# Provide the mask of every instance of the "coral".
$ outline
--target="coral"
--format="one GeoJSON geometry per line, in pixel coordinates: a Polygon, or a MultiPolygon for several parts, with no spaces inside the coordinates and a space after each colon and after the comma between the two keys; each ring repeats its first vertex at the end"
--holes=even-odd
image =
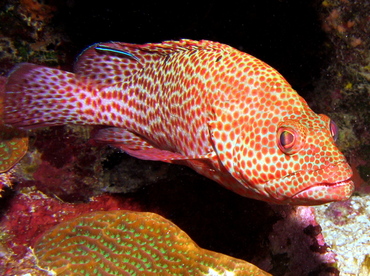
{"type": "Polygon", "coordinates": [[[42,268],[37,265],[37,259],[34,254],[33,250],[30,247],[26,248],[26,252],[22,259],[14,261],[14,257],[10,251],[5,249],[0,245],[0,264],[4,265],[0,270],[3,275],[17,275],[30,276],[34,275],[41,276],[55,276],[55,274],[42,268]],[[7,261],[3,262],[2,263],[2,259],[7,261]],[[13,266],[8,264],[13,263],[13,266]],[[5,268],[5,262],[7,265],[5,268]]]}
{"type": "Polygon", "coordinates": [[[42,30],[43,26],[48,24],[53,16],[54,11],[55,13],[56,7],[54,6],[41,3],[45,1],[31,0],[20,0],[20,4],[18,8],[19,9],[19,13],[23,19],[23,20],[27,22],[27,25],[34,27],[37,30],[42,30]]]}
{"type": "Polygon", "coordinates": [[[370,229],[370,209],[369,205],[370,185],[370,131],[369,127],[370,115],[369,87],[370,73],[370,22],[369,18],[370,8],[370,2],[355,0],[351,1],[337,0],[327,0],[322,2],[322,6],[320,12],[323,28],[328,38],[327,48],[331,58],[329,66],[323,71],[321,79],[310,101],[314,108],[324,112],[329,112],[331,117],[336,120],[340,128],[339,142],[338,146],[343,150],[349,161],[354,172],[352,179],[355,183],[357,192],[349,201],[315,207],[318,221],[322,228],[322,232],[327,243],[337,255],[338,267],[342,275],[367,275],[368,257],[370,253],[368,233],[370,229]]]}
{"type": "Polygon", "coordinates": [[[80,201],[88,201],[91,196],[102,194],[105,182],[102,181],[103,173],[102,163],[104,159],[105,150],[100,147],[92,147],[88,141],[90,128],[77,127],[73,126],[67,126],[63,127],[58,127],[32,132],[32,137],[29,150],[16,172],[17,178],[24,180],[19,184],[22,187],[35,186],[41,191],[49,195],[58,197],[65,201],[73,202],[80,201]]]}
{"type": "Polygon", "coordinates": [[[89,141],[91,131],[92,134],[97,130],[84,126],[60,126],[36,131],[32,133],[37,138],[33,138],[28,152],[15,172],[18,178],[24,180],[20,185],[24,187],[34,185],[45,194],[56,196],[67,202],[88,201],[89,197],[98,195],[104,192],[117,193],[131,193],[139,190],[146,186],[164,181],[176,180],[183,169],[179,166],[158,162],[144,161],[133,158],[118,150],[89,141]]]}
{"type": "Polygon", "coordinates": [[[60,275],[109,275],[113,274],[124,275],[156,275],[160,274],[181,275],[189,273],[193,275],[230,275],[270,275],[250,263],[198,247],[185,232],[169,221],[154,213],[122,211],[110,211],[108,212],[94,212],[60,224],[46,233],[35,245],[35,252],[40,266],[53,271],[60,275]]]}
{"type": "Polygon", "coordinates": [[[368,10],[368,5],[363,2],[365,1],[351,1],[331,0],[321,2],[324,9],[322,24],[323,29],[328,33],[332,33],[331,40],[340,41],[341,46],[345,43],[350,48],[364,48],[369,39],[364,36],[363,32],[366,32],[369,24],[364,16],[368,10]]]}
{"type": "Polygon", "coordinates": [[[370,255],[366,255],[365,258],[364,262],[363,262],[360,270],[358,275],[361,276],[365,276],[370,275],[370,255]]]}
{"type": "Polygon", "coordinates": [[[6,172],[10,169],[24,156],[27,151],[28,147],[28,137],[26,132],[13,127],[3,125],[2,117],[3,111],[3,96],[6,78],[0,76],[0,173],[6,172]]]}
{"type": "Polygon", "coordinates": [[[54,24],[56,11],[60,5],[65,5],[64,1],[55,1],[23,0],[5,0],[0,2],[0,23],[1,27],[0,34],[0,75],[5,75],[16,63],[25,62],[32,62],[51,65],[49,66],[62,66],[72,48],[67,37],[58,26],[54,24]]]}
{"type": "Polygon", "coordinates": [[[275,257],[275,262],[282,262],[287,264],[283,266],[277,266],[276,264],[274,269],[270,271],[273,275],[307,275],[308,270],[314,275],[323,275],[322,272],[326,275],[339,275],[339,271],[332,265],[335,264],[335,254],[330,250],[321,233],[321,228],[315,218],[314,210],[312,207],[302,206],[295,207],[287,206],[274,206],[275,211],[281,214],[285,218],[273,224],[273,230],[269,235],[271,252],[275,257]],[[310,254],[311,258],[307,259],[310,254]]]}
{"type": "Polygon", "coordinates": [[[11,187],[12,185],[10,178],[11,178],[11,171],[7,171],[9,172],[1,173],[0,174],[0,198],[2,197],[2,193],[6,187],[11,187]]]}
{"type": "Polygon", "coordinates": [[[56,5],[50,4],[46,4],[45,1],[33,0],[21,0],[17,1],[11,0],[6,0],[1,4],[0,9],[1,7],[0,20],[3,18],[7,19],[14,24],[11,28],[7,28],[1,29],[8,35],[8,29],[14,29],[18,30],[21,36],[26,37],[33,39],[39,39],[40,36],[43,36],[43,32],[45,32],[49,25],[53,17],[56,10],[56,5]],[[17,18],[10,18],[14,16],[17,18]],[[25,32],[29,32],[26,35],[25,32]]]}
{"type": "Polygon", "coordinates": [[[140,210],[140,205],[128,199],[124,200],[110,195],[104,195],[92,198],[88,203],[65,203],[55,198],[51,198],[33,188],[24,188],[12,198],[7,207],[7,211],[0,219],[0,228],[2,234],[0,238],[0,275],[19,275],[14,271],[25,270],[33,266],[28,260],[29,248],[42,233],[61,222],[95,210],[112,210],[121,209],[140,210]]]}
{"type": "Polygon", "coordinates": [[[1,198],[1,193],[4,187],[8,187],[12,185],[9,178],[10,174],[5,174],[5,172],[9,171],[14,165],[18,163],[21,158],[26,154],[28,147],[28,137],[26,132],[13,127],[3,125],[2,117],[3,111],[3,92],[6,78],[0,76],[0,196],[1,198]]]}
{"type": "Polygon", "coordinates": [[[330,54],[330,65],[322,73],[322,77],[309,101],[312,106],[322,112],[328,113],[340,126],[339,146],[349,159],[356,176],[357,188],[361,185],[368,185],[370,162],[368,151],[370,144],[370,134],[368,124],[370,117],[370,102],[368,101],[370,90],[369,82],[370,70],[369,62],[370,58],[369,43],[370,45],[370,23],[369,18],[370,8],[369,1],[357,1],[327,0],[322,2],[320,13],[323,29],[326,33],[328,38],[327,46],[330,54]]]}
{"type": "Polygon", "coordinates": [[[322,227],[322,231],[328,244],[337,255],[338,267],[342,276],[359,275],[362,268],[364,270],[369,263],[370,247],[370,238],[368,234],[370,230],[370,194],[360,194],[354,196],[349,200],[345,202],[338,202],[315,207],[318,221],[322,227]]]}

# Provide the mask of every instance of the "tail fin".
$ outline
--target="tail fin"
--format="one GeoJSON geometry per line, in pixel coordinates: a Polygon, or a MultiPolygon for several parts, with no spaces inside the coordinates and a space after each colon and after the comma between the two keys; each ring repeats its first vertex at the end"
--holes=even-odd
{"type": "Polygon", "coordinates": [[[76,78],[75,74],[60,70],[27,63],[23,63],[18,65],[9,75],[5,88],[5,96],[4,105],[5,109],[4,120],[6,124],[27,129],[45,126],[52,126],[73,123],[86,124],[88,120],[81,110],[84,103],[83,99],[89,97],[89,86],[76,78]]]}

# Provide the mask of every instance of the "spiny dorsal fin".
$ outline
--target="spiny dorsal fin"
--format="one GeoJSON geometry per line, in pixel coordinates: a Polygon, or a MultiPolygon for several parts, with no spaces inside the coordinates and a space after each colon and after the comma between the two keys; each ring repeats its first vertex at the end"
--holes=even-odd
{"type": "Polygon", "coordinates": [[[197,41],[187,39],[183,39],[178,41],[165,41],[161,43],[135,44],[117,42],[101,43],[95,44],[86,49],[79,57],[75,64],[74,71],[79,78],[84,79],[88,79],[96,85],[107,86],[125,81],[129,77],[135,74],[142,69],[150,66],[150,64],[169,55],[186,51],[192,51],[208,49],[219,51],[230,51],[235,49],[225,45],[215,42],[205,40],[197,41]]]}

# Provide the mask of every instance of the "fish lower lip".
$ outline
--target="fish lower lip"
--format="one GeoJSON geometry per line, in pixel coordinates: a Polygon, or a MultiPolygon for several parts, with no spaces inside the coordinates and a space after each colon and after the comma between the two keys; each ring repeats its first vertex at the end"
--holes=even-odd
{"type": "Polygon", "coordinates": [[[314,199],[317,202],[314,204],[321,204],[333,201],[340,201],[348,199],[351,195],[354,189],[354,182],[350,179],[345,179],[347,180],[340,181],[333,183],[317,183],[299,192],[291,198],[296,200],[300,199],[304,203],[305,201],[310,202],[314,199]]]}

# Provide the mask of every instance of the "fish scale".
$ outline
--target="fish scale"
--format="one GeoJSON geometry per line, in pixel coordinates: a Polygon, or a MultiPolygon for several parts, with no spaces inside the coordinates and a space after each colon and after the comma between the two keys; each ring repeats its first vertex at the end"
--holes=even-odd
{"type": "Polygon", "coordinates": [[[241,195],[274,203],[314,205],[332,201],[347,199],[353,191],[352,172],[344,157],[335,144],[338,128],[327,116],[314,113],[307,104],[278,72],[268,65],[254,57],[223,44],[204,40],[196,41],[184,39],[179,41],[170,41],[140,45],[116,42],[95,44],[84,51],[77,60],[73,73],[31,64],[20,64],[10,73],[6,86],[5,111],[5,123],[24,128],[71,124],[106,125],[94,138],[99,142],[106,143],[121,149],[135,157],[148,160],[155,160],[186,165],[241,195]]]}

